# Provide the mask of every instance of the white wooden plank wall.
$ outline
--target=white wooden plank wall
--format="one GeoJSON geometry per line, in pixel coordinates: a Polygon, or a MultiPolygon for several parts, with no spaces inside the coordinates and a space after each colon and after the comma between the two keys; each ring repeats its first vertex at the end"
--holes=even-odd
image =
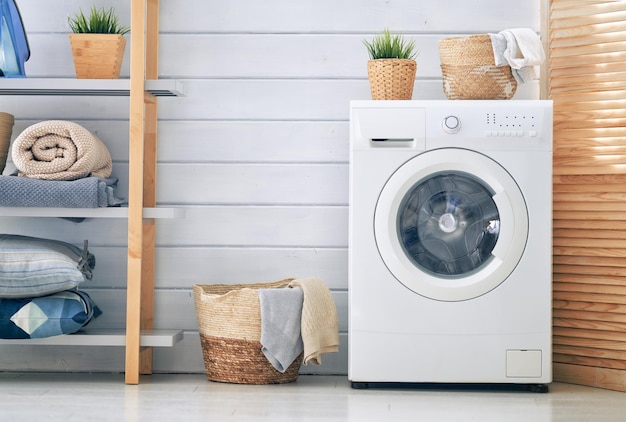
{"type": "MultiPolygon", "coordinates": [[[[320,276],[331,286],[339,310],[342,345],[339,354],[325,355],[322,367],[303,367],[303,372],[347,373],[348,109],[350,99],[370,99],[366,70],[367,53],[361,41],[387,27],[415,40],[420,51],[414,99],[444,99],[436,40],[448,36],[499,31],[506,28],[529,27],[539,31],[541,0],[522,1],[504,0],[327,0],[305,1],[277,0],[167,0],[161,2],[160,77],[184,80],[186,97],[160,99],[158,203],[185,207],[186,219],[157,222],[156,328],[183,328],[186,333],[184,341],[173,348],[155,351],[155,372],[204,372],[191,292],[193,283],[239,283],[276,280],[286,277],[320,276]]],[[[74,223],[58,219],[7,218],[0,221],[0,231],[55,238],[79,244],[87,238],[98,261],[94,280],[84,285],[105,313],[93,326],[124,327],[126,221],[96,220],[74,223]]],[[[0,110],[16,115],[15,136],[29,125],[41,120],[64,119],[77,121],[98,134],[112,151],[115,175],[120,178],[120,195],[127,194],[127,99],[76,97],[0,97],[0,110]]],[[[74,77],[67,31],[66,16],[81,7],[115,5],[123,23],[129,22],[129,6],[126,0],[97,0],[90,2],[35,0],[18,0],[31,48],[31,59],[26,63],[28,77],[74,77]]],[[[1,346],[0,370],[123,371],[123,351],[118,349],[1,346]]],[[[520,87],[516,99],[538,98],[538,82],[520,87]]],[[[121,74],[128,76],[128,50],[121,74]]]]}

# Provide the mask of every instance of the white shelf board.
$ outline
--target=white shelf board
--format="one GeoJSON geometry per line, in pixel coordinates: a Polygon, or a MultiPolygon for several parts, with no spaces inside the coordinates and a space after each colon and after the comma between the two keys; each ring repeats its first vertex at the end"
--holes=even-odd
{"type": "MultiPolygon", "coordinates": [[[[0,207],[0,216],[5,217],[48,217],[71,218],[128,218],[128,207],[122,207],[84,208],[64,208],[42,207],[0,207]]],[[[155,208],[143,208],[143,218],[169,219],[184,217],[184,209],[180,208],[164,207],[159,207],[155,208]]]]}
{"type": "MultiPolygon", "coordinates": [[[[0,345],[38,345],[61,346],[125,346],[126,342],[126,336],[124,330],[120,329],[116,330],[112,329],[97,329],[87,330],[73,334],[33,339],[0,339],[0,345]]],[[[183,339],[183,330],[145,330],[141,332],[141,338],[140,343],[142,347],[172,347],[183,339]]]]}
{"type": "MultiPolygon", "coordinates": [[[[72,96],[130,96],[130,79],[87,79],[65,78],[0,78],[0,95],[49,95],[72,96]]],[[[156,96],[184,96],[184,90],[182,82],[178,80],[145,80],[145,90],[156,96]]]]}

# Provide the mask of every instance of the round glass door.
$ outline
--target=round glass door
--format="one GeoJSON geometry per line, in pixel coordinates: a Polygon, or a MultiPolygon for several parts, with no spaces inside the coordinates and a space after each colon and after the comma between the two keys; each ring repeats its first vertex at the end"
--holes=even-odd
{"type": "Polygon", "coordinates": [[[500,230],[500,218],[497,207],[492,198],[493,192],[469,175],[457,171],[435,175],[419,183],[406,195],[399,208],[397,223],[398,237],[405,253],[413,263],[424,271],[435,275],[453,277],[462,276],[478,270],[490,261],[500,230]]]}
{"type": "Polygon", "coordinates": [[[520,260],[526,243],[528,228],[528,218],[525,202],[519,188],[508,172],[493,160],[481,154],[463,149],[448,148],[428,152],[415,157],[395,172],[384,187],[377,204],[375,215],[375,234],[380,255],[393,275],[407,287],[417,293],[433,299],[449,301],[468,300],[487,293],[505,280],[520,260]]]}

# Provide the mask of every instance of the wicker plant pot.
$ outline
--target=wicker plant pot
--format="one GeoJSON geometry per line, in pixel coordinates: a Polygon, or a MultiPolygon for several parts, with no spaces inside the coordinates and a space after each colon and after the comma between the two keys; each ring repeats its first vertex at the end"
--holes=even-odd
{"type": "Polygon", "coordinates": [[[83,33],[79,34],[70,34],[70,41],[73,55],[76,77],[80,79],[115,79],[119,78],[126,42],[124,36],[117,34],[92,34],[83,33]]]}
{"type": "Polygon", "coordinates": [[[368,61],[368,76],[370,85],[371,95],[373,100],[411,100],[412,97],[417,65],[415,60],[403,59],[377,59],[368,61]]]}
{"type": "Polygon", "coordinates": [[[516,93],[517,83],[512,74],[510,66],[495,66],[493,50],[490,37],[486,34],[479,34],[463,37],[444,38],[439,41],[439,48],[444,92],[447,98],[451,100],[459,99],[464,100],[510,99],[516,93]]]}
{"type": "Polygon", "coordinates": [[[4,171],[10,147],[10,143],[12,134],[12,130],[14,125],[14,116],[11,114],[3,112],[0,112],[0,175],[4,171]]]}
{"type": "Polygon", "coordinates": [[[296,382],[303,359],[302,353],[283,374],[274,368],[262,352],[260,343],[261,331],[260,301],[258,295],[258,288],[279,288],[286,287],[292,279],[287,279],[271,283],[241,284],[228,285],[224,284],[194,285],[193,290],[204,363],[208,380],[222,382],[240,384],[274,384],[296,382]]]}

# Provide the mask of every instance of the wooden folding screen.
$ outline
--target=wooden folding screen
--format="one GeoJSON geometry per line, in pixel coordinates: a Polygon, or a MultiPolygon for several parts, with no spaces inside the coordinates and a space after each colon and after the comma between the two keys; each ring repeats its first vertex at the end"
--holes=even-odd
{"type": "Polygon", "coordinates": [[[548,95],[554,102],[554,380],[626,391],[626,1],[551,0],[550,4],[549,29],[549,62],[548,95]]]}

